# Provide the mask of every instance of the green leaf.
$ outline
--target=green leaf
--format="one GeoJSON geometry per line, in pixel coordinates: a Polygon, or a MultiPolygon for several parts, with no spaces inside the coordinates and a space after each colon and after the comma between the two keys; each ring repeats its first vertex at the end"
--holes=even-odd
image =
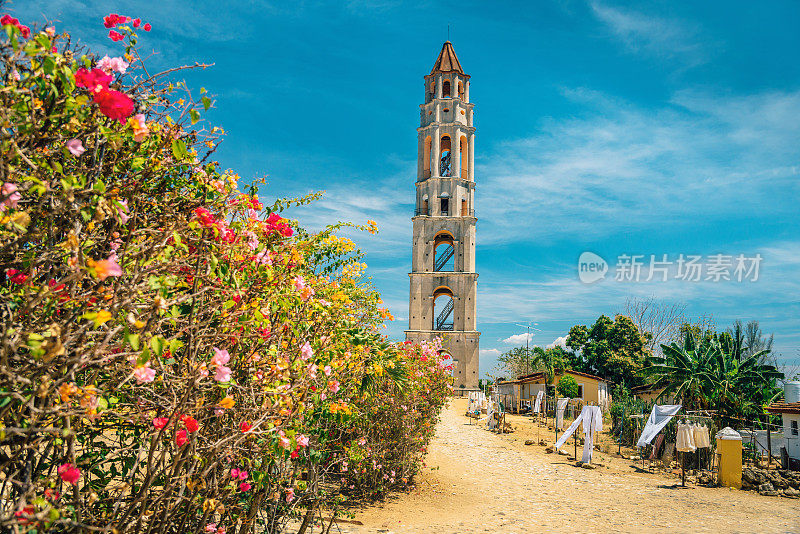
{"type": "Polygon", "coordinates": [[[163,353],[164,347],[167,341],[163,337],[159,336],[155,336],[150,339],[150,346],[155,354],[160,357],[163,353]]]}
{"type": "Polygon", "coordinates": [[[201,100],[206,111],[211,107],[211,101],[208,97],[204,96],[203,96],[201,100]]]}
{"type": "Polygon", "coordinates": [[[139,350],[140,346],[140,339],[138,334],[129,333],[125,336],[126,338],[126,342],[131,346],[133,350],[139,350]]]}
{"type": "Polygon", "coordinates": [[[145,347],[143,351],[142,351],[137,359],[137,365],[141,366],[142,365],[146,364],[150,359],[151,355],[150,351],[148,347],[145,347]]]}
{"type": "Polygon", "coordinates": [[[191,109],[189,113],[190,113],[191,122],[194,126],[199,120],[200,116],[198,111],[194,109],[191,109]]]}
{"type": "Polygon", "coordinates": [[[172,153],[176,159],[182,159],[188,157],[188,153],[187,148],[184,142],[180,139],[176,139],[172,141],[172,153]]]}

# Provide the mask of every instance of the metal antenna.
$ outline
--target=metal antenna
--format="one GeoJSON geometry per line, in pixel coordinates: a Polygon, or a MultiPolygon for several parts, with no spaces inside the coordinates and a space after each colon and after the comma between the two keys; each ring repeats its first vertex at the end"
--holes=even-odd
{"type": "Polygon", "coordinates": [[[450,38],[450,25],[448,22],[447,31],[447,39],[449,42],[450,38]]]}

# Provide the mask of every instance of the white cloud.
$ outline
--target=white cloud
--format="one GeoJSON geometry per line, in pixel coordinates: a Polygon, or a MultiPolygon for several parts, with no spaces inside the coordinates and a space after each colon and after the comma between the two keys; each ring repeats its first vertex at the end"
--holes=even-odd
{"type": "Polygon", "coordinates": [[[590,5],[595,16],[607,26],[615,36],[621,40],[631,52],[645,52],[649,54],[662,57],[681,56],[693,65],[703,63],[706,59],[706,54],[699,37],[700,31],[696,24],[678,20],[661,18],[633,11],[612,7],[593,1],[590,5]]]}
{"type": "Polygon", "coordinates": [[[566,336],[561,336],[557,338],[551,343],[545,347],[549,349],[557,346],[562,348],[567,349],[566,342],[566,336]]]}
{"type": "Polygon", "coordinates": [[[526,333],[519,334],[513,335],[507,338],[502,340],[503,343],[520,345],[526,343],[526,341],[530,342],[533,338],[534,334],[526,333]]]}
{"type": "Polygon", "coordinates": [[[491,349],[480,349],[479,352],[480,356],[498,356],[502,353],[501,352],[500,350],[493,348],[489,348],[491,349]]]}
{"type": "Polygon", "coordinates": [[[591,91],[571,89],[562,91],[565,97],[590,110],[584,116],[566,120],[544,119],[535,136],[509,141],[492,148],[477,170],[485,177],[480,200],[481,231],[477,234],[479,247],[490,238],[492,243],[555,241],[564,236],[604,240],[635,224],[637,229],[660,229],[667,225],[696,229],[697,218],[686,216],[699,199],[714,199],[702,205],[704,223],[730,219],[737,213],[747,212],[749,219],[788,216],[796,209],[790,199],[800,196],[800,169],[796,141],[800,135],[800,92],[772,92],[732,97],[685,91],[674,94],[669,104],[659,109],[644,108],[591,91]]]}

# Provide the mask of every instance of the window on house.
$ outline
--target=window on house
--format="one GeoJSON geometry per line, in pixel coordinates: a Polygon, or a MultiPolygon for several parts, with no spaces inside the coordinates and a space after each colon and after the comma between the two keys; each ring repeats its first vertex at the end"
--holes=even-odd
{"type": "Polygon", "coordinates": [[[578,385],[578,398],[583,398],[583,385],[578,385]]]}
{"type": "Polygon", "coordinates": [[[796,420],[794,420],[790,422],[791,428],[791,434],[794,435],[798,435],[798,421],[796,420]]]}

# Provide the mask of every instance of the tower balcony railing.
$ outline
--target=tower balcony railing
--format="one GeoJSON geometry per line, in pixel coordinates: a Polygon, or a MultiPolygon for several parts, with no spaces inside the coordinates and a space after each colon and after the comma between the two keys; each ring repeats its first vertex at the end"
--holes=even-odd
{"type": "Polygon", "coordinates": [[[428,209],[416,208],[414,214],[414,216],[427,216],[429,215],[429,211],[428,209]]]}

